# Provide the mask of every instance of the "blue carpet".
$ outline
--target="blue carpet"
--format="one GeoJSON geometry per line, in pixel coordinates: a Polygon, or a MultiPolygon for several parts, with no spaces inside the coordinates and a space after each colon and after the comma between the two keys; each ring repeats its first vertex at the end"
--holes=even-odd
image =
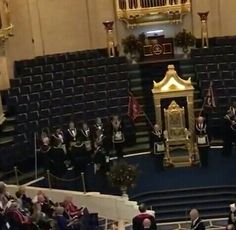
{"type": "MultiPolygon", "coordinates": [[[[203,187],[227,185],[236,185],[235,169],[236,163],[236,154],[235,152],[229,157],[222,156],[222,149],[211,149],[209,153],[209,164],[207,168],[196,167],[180,168],[169,168],[162,171],[157,167],[157,159],[151,155],[143,155],[127,158],[128,163],[138,165],[140,172],[138,178],[137,185],[133,188],[129,190],[129,195],[132,196],[141,193],[151,191],[156,191],[189,188],[203,187]]],[[[102,193],[119,194],[119,190],[111,187],[107,181],[105,175],[93,174],[93,167],[92,165],[88,167],[86,174],[86,183],[87,191],[98,191],[102,193]]],[[[81,179],[73,182],[63,182],[54,184],[54,188],[58,188],[82,191],[82,186],[81,179]]],[[[38,186],[47,187],[48,185],[47,180],[36,183],[35,185],[38,186]]],[[[77,176],[74,172],[68,172],[64,178],[72,178],[77,176]]]]}

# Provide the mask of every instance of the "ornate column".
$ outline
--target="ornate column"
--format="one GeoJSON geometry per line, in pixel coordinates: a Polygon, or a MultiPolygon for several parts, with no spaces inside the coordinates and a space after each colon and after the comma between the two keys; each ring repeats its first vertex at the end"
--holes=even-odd
{"type": "MultiPolygon", "coordinates": [[[[9,88],[9,78],[7,68],[7,59],[5,53],[5,44],[8,38],[13,35],[12,31],[13,29],[13,25],[11,24],[11,20],[9,6],[9,0],[0,0],[0,92],[9,88]]],[[[0,93],[0,126],[5,120],[4,111],[3,111],[1,95],[0,93]]]]}
{"type": "Polygon", "coordinates": [[[191,134],[194,134],[195,132],[194,123],[195,125],[194,109],[194,98],[193,93],[192,91],[188,97],[187,95],[187,100],[188,116],[188,122],[189,130],[191,134]]]}
{"type": "Polygon", "coordinates": [[[209,47],[208,32],[207,19],[209,12],[209,11],[207,12],[198,12],[199,17],[200,15],[201,25],[201,34],[202,46],[203,48],[207,48],[209,47]]]}
{"type": "Polygon", "coordinates": [[[107,21],[103,22],[103,24],[105,27],[107,35],[107,47],[108,57],[115,57],[115,48],[114,41],[113,30],[113,26],[114,22],[112,21],[107,21]]]}

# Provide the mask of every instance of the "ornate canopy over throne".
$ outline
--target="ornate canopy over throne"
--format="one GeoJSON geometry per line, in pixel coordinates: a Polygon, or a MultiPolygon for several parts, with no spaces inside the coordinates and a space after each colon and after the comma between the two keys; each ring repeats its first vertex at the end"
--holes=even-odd
{"type": "Polygon", "coordinates": [[[193,101],[194,89],[191,82],[190,78],[186,80],[180,78],[175,70],[174,65],[169,65],[165,77],[159,82],[154,81],[154,85],[152,90],[155,108],[156,122],[158,124],[165,130],[164,132],[166,140],[165,165],[184,166],[190,166],[192,163],[192,156],[195,154],[194,149],[193,138],[192,134],[194,133],[194,120],[193,101]],[[178,105],[179,102],[180,98],[184,99],[186,107],[182,107],[178,105]],[[161,103],[167,101],[169,102],[167,104],[161,103]]]}

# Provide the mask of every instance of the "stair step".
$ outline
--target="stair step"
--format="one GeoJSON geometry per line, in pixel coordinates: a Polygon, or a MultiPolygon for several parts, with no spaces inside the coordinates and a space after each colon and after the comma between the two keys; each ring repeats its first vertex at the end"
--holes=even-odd
{"type": "Polygon", "coordinates": [[[7,132],[11,132],[15,130],[15,127],[12,125],[4,125],[4,126],[1,131],[7,133],[7,132]]]}
{"type": "Polygon", "coordinates": [[[150,151],[150,145],[146,143],[141,143],[143,144],[136,144],[135,146],[127,147],[124,148],[124,152],[127,154],[136,153],[138,153],[146,151],[150,151]]]}

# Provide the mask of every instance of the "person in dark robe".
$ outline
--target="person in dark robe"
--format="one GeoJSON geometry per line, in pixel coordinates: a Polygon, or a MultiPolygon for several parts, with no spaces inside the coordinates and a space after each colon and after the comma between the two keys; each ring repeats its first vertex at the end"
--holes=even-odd
{"type": "Polygon", "coordinates": [[[82,145],[82,154],[84,158],[86,165],[90,163],[92,159],[93,147],[93,136],[92,132],[90,128],[86,122],[85,121],[82,125],[82,127],[79,131],[79,140],[82,145]]]}
{"type": "Polygon", "coordinates": [[[40,155],[41,155],[43,162],[43,166],[45,170],[48,169],[49,165],[48,152],[50,151],[51,147],[50,133],[48,129],[44,128],[45,129],[42,129],[39,140],[40,155]]]}
{"type": "Polygon", "coordinates": [[[236,205],[235,203],[231,203],[233,204],[230,204],[230,210],[228,218],[228,224],[226,229],[228,230],[232,230],[236,229],[236,205]]]}
{"type": "Polygon", "coordinates": [[[123,150],[125,142],[125,138],[124,129],[122,122],[122,121],[119,116],[115,115],[116,116],[113,116],[111,121],[112,135],[112,139],[113,151],[114,149],[118,158],[124,157],[123,156],[123,150]]]}
{"type": "Polygon", "coordinates": [[[74,122],[72,121],[70,121],[69,126],[66,132],[65,138],[66,142],[65,141],[66,146],[66,150],[67,154],[66,159],[66,164],[68,169],[73,169],[73,160],[72,151],[71,151],[73,146],[76,145],[78,137],[78,132],[74,122]]]}
{"type": "Polygon", "coordinates": [[[233,137],[234,135],[233,130],[235,126],[234,119],[235,121],[235,118],[232,111],[230,110],[228,110],[226,115],[224,117],[223,137],[223,143],[224,141],[223,148],[223,155],[226,156],[230,156],[232,153],[232,147],[233,137]]]}
{"type": "Polygon", "coordinates": [[[199,213],[197,209],[193,209],[191,210],[189,216],[190,214],[191,224],[191,228],[189,229],[194,230],[205,230],[205,226],[201,219],[199,215],[199,213]]]}
{"type": "Polygon", "coordinates": [[[140,204],[142,205],[139,205],[139,209],[140,213],[133,218],[132,223],[132,229],[135,230],[143,230],[144,228],[144,221],[145,219],[149,219],[151,223],[149,229],[152,230],[156,230],[157,228],[155,218],[154,216],[147,212],[147,209],[145,205],[144,204],[140,204]]]}
{"type": "Polygon", "coordinates": [[[208,165],[208,161],[209,143],[209,138],[207,125],[205,121],[204,117],[200,116],[196,119],[195,126],[195,128],[196,140],[198,148],[199,153],[200,161],[202,167],[206,167],[208,165]]]}
{"type": "Polygon", "coordinates": [[[153,148],[153,154],[154,154],[157,161],[157,169],[159,170],[163,170],[163,162],[165,151],[165,140],[163,132],[161,128],[158,124],[155,124],[151,133],[151,145],[153,148]]]}
{"type": "Polygon", "coordinates": [[[56,141],[48,153],[49,157],[49,169],[51,173],[58,177],[62,177],[64,174],[66,169],[65,160],[66,162],[66,157],[64,153],[64,150],[59,146],[60,142],[58,141],[57,143],[56,141]]]}
{"type": "Polygon", "coordinates": [[[56,142],[58,143],[58,147],[61,147],[66,155],[65,137],[63,130],[59,127],[57,127],[55,131],[52,135],[51,138],[51,142],[56,142]]]}

